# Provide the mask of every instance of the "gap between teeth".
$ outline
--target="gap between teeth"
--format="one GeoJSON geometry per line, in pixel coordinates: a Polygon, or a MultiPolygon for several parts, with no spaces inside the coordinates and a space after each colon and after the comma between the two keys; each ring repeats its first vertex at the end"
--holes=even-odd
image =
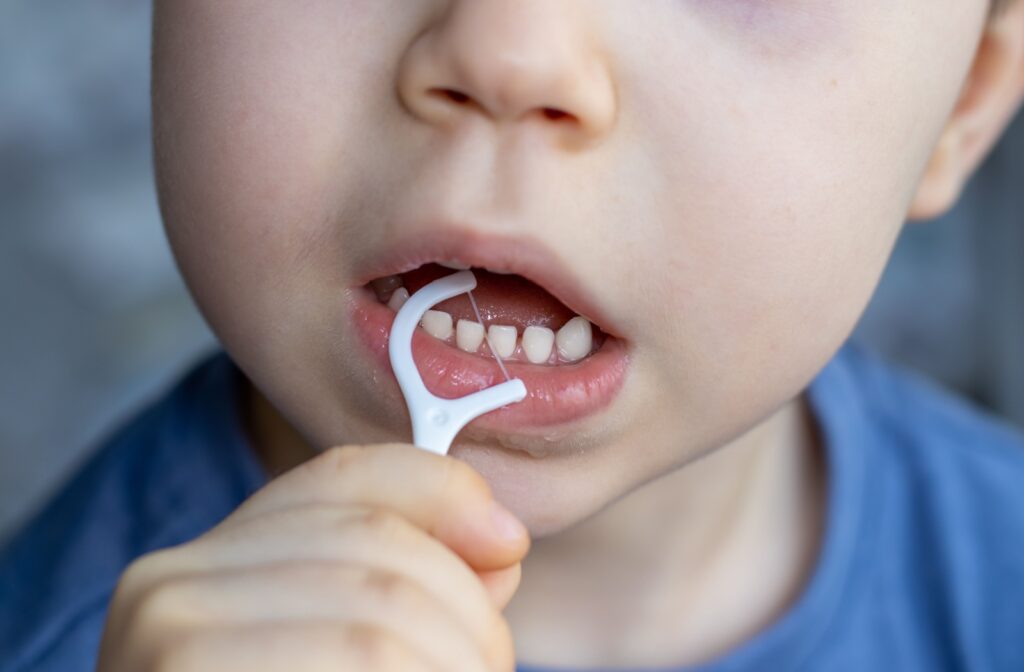
{"type": "MultiPolygon", "coordinates": [[[[420,326],[433,337],[449,343],[454,339],[454,345],[464,352],[490,354],[490,347],[494,348],[501,359],[516,359],[519,354],[529,362],[535,364],[573,363],[589,355],[593,347],[593,331],[591,323],[580,315],[571,319],[556,332],[546,327],[534,326],[527,327],[520,338],[516,327],[505,325],[490,325],[485,332],[484,326],[472,320],[460,320],[454,325],[452,315],[444,311],[430,310],[421,318],[420,326]]],[[[401,309],[409,298],[409,291],[400,286],[396,288],[388,287],[392,292],[386,303],[395,312],[401,309]]]]}

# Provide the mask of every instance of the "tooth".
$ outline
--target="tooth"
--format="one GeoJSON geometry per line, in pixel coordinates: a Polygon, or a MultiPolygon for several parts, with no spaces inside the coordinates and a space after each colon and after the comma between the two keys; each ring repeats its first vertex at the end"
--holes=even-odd
{"type": "Polygon", "coordinates": [[[398,288],[403,286],[403,281],[401,277],[396,275],[392,275],[375,280],[371,282],[371,286],[377,295],[379,300],[382,300],[398,288]]]}
{"type": "Polygon", "coordinates": [[[488,330],[488,340],[498,356],[504,359],[512,356],[516,348],[517,330],[514,326],[491,325],[488,330]]]}
{"type": "Polygon", "coordinates": [[[440,340],[446,340],[450,338],[453,332],[453,318],[449,313],[441,311],[429,310],[428,309],[421,320],[421,326],[432,336],[440,340]]]}
{"type": "Polygon", "coordinates": [[[466,352],[473,353],[477,353],[484,339],[484,328],[482,324],[467,320],[459,320],[456,329],[456,341],[457,347],[466,352]]]}
{"type": "Polygon", "coordinates": [[[437,262],[440,266],[454,270],[469,270],[471,266],[463,264],[453,261],[448,261],[444,262],[437,262]]]}
{"type": "Polygon", "coordinates": [[[568,321],[556,334],[556,343],[558,352],[562,359],[571,362],[577,361],[591,353],[593,339],[591,323],[585,318],[578,316],[568,321]]]}
{"type": "Polygon", "coordinates": [[[395,290],[387,304],[389,308],[390,308],[397,313],[404,305],[411,295],[405,287],[400,287],[395,290]]]}
{"type": "Polygon", "coordinates": [[[555,338],[554,332],[550,329],[544,327],[530,326],[525,329],[522,338],[522,347],[529,362],[536,364],[540,364],[548,362],[552,352],[555,338]]]}

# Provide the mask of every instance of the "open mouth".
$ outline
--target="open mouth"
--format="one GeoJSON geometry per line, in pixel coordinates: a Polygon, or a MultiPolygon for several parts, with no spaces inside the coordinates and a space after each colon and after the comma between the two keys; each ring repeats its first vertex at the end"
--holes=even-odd
{"type": "MultiPolygon", "coordinates": [[[[503,361],[548,366],[558,366],[579,362],[599,350],[608,336],[585,317],[577,315],[540,286],[519,275],[497,274],[481,269],[473,269],[478,285],[474,293],[476,311],[467,294],[440,303],[424,315],[420,325],[426,333],[449,346],[474,355],[493,359],[495,352],[503,361]]],[[[430,282],[453,273],[451,269],[435,264],[428,264],[410,272],[378,279],[370,285],[379,301],[397,313],[409,297],[430,282]]]]}
{"type": "MultiPolygon", "coordinates": [[[[478,286],[473,292],[476,310],[467,294],[440,303],[425,314],[412,340],[413,355],[427,389],[441,398],[458,398],[506,380],[495,358],[496,352],[511,377],[521,379],[529,392],[525,400],[478,418],[469,427],[509,433],[576,422],[607,407],[621,389],[628,364],[626,344],[568,306],[539,283],[517,273],[472,267],[478,286]]],[[[468,266],[449,262],[428,261],[404,271],[380,276],[353,291],[352,315],[360,335],[379,363],[392,377],[387,347],[391,326],[397,311],[411,295],[430,282],[468,266]]]]}

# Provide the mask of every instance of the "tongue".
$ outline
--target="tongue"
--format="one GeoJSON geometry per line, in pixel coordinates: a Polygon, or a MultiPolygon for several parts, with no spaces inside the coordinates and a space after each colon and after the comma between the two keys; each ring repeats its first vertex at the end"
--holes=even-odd
{"type": "MultiPolygon", "coordinates": [[[[528,326],[543,326],[556,331],[576,314],[540,286],[518,275],[500,275],[477,269],[472,269],[479,285],[473,292],[484,323],[514,326],[521,332],[528,326]]],[[[405,287],[412,294],[433,280],[449,275],[455,271],[434,264],[430,264],[402,275],[405,287]]],[[[467,296],[463,295],[438,304],[435,309],[451,313],[455,322],[461,319],[477,321],[467,296]]]]}

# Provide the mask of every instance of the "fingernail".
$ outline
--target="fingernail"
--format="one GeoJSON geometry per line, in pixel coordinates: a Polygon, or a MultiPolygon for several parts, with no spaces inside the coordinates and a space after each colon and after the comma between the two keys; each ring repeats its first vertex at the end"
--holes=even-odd
{"type": "Polygon", "coordinates": [[[490,516],[492,529],[496,535],[504,541],[513,542],[519,541],[528,534],[526,528],[515,516],[496,501],[492,501],[490,505],[490,516]]]}

